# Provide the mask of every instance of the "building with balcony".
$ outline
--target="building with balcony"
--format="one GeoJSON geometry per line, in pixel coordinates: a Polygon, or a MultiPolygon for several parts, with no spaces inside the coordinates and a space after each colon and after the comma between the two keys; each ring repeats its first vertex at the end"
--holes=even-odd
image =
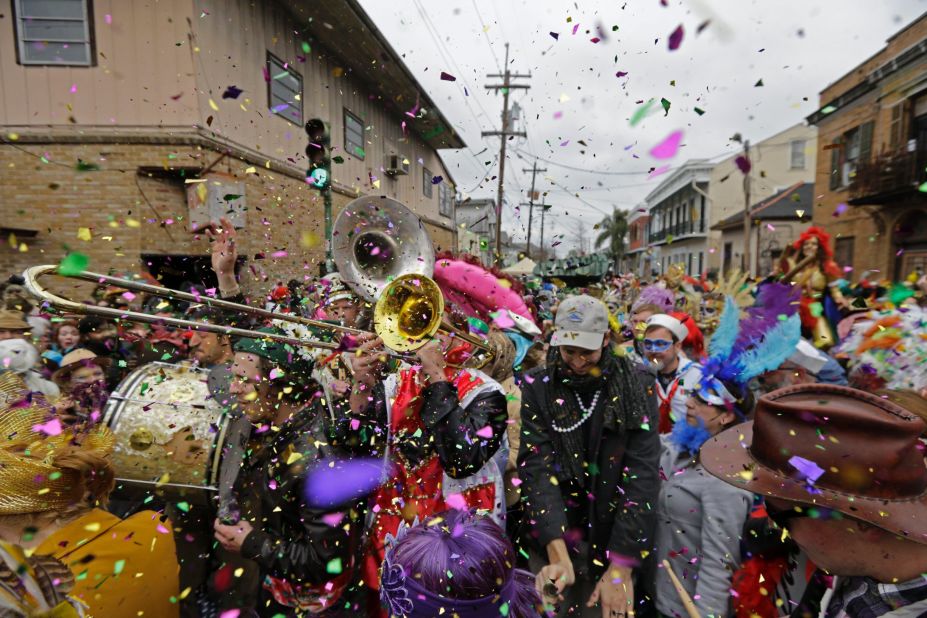
{"type": "Polygon", "coordinates": [[[687,274],[697,277],[706,271],[711,210],[707,192],[713,164],[706,160],[689,160],[674,170],[645,198],[646,210],[649,217],[647,224],[647,236],[651,253],[650,270],[659,273],[665,272],[670,265],[682,264],[687,274]]]}
{"type": "Polygon", "coordinates": [[[820,108],[808,117],[808,122],[817,126],[819,132],[814,223],[823,227],[835,238],[835,259],[842,265],[852,267],[851,276],[874,269],[885,278],[901,279],[913,272],[927,273],[927,171],[927,17],[926,13],[890,38],[882,49],[820,92],[820,108]]]}
{"type": "MultiPolygon", "coordinates": [[[[767,216],[774,212],[778,218],[781,208],[791,205],[803,213],[797,218],[810,218],[814,209],[794,203],[795,187],[809,185],[800,192],[803,200],[810,201],[814,183],[817,140],[817,127],[799,123],[764,139],[750,144],[750,188],[751,210],[768,205],[767,201],[778,195],[789,195],[774,211],[767,211],[767,216]]],[[[742,152],[736,152],[716,164],[712,169],[708,192],[711,209],[711,231],[709,236],[708,269],[726,272],[731,268],[743,270],[744,237],[743,220],[745,196],[744,189],[745,176],[735,162],[742,152]],[[739,227],[731,222],[738,218],[741,222],[739,227]]],[[[768,228],[758,229],[773,224],[751,216],[751,263],[749,267],[754,275],[765,276],[769,252],[776,250],[768,244],[786,242],[785,232],[789,228],[784,225],[770,235],[768,228]]]]}
{"type": "Polygon", "coordinates": [[[640,277],[650,277],[650,252],[648,232],[650,217],[646,208],[646,204],[641,204],[630,212],[627,217],[628,222],[627,247],[625,254],[625,271],[633,273],[640,277]]]}
{"type": "Polygon", "coordinates": [[[185,281],[209,283],[209,244],[196,227],[227,214],[239,229],[242,284],[246,291],[264,290],[269,282],[315,275],[325,250],[323,200],[306,181],[306,121],[317,116],[330,125],[334,214],[355,196],[384,194],[406,204],[421,217],[437,249],[456,249],[453,181],[437,150],[466,146],[356,0],[313,2],[306,0],[225,1],[210,4],[208,11],[187,0],[136,0],[121,2],[10,0],[0,26],[0,235],[15,240],[16,250],[0,249],[0,273],[18,272],[31,263],[57,263],[68,249],[88,255],[91,270],[137,272],[145,268],[172,288],[185,281]]]}

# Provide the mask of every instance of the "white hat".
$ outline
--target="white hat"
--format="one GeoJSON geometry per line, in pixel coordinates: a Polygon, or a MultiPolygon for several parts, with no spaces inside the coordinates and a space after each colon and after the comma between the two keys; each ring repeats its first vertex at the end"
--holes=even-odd
{"type": "Polygon", "coordinates": [[[816,375],[820,372],[828,361],[829,357],[805,339],[801,339],[798,343],[794,352],[787,360],[805,369],[811,374],[816,375]]]}
{"type": "Polygon", "coordinates": [[[555,347],[560,346],[573,346],[589,350],[595,350],[603,347],[604,337],[609,328],[607,307],[599,300],[587,295],[568,297],[559,304],[554,323],[555,330],[551,339],[550,345],[555,347]]]}
{"type": "Polygon", "coordinates": [[[671,332],[677,341],[684,341],[689,335],[689,330],[684,324],[677,319],[667,314],[655,314],[646,321],[646,326],[648,330],[652,327],[657,326],[665,328],[671,332]]]}
{"type": "Polygon", "coordinates": [[[323,298],[325,303],[329,304],[338,300],[357,300],[357,296],[353,292],[344,282],[339,272],[330,272],[321,279],[322,284],[327,286],[323,298]]]}

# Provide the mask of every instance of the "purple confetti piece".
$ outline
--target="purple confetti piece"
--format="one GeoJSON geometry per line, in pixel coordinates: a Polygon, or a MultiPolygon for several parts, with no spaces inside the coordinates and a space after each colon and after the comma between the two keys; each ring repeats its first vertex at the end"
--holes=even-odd
{"type": "Polygon", "coordinates": [[[750,160],[746,156],[740,155],[735,159],[735,163],[740,171],[745,175],[749,173],[752,167],[750,160]]]}
{"type": "Polygon", "coordinates": [[[788,461],[799,473],[801,478],[810,482],[813,483],[822,476],[825,470],[812,461],[798,456],[793,456],[788,461]]]}
{"type": "Polygon", "coordinates": [[[456,77],[448,73],[442,71],[440,75],[440,79],[444,81],[448,81],[452,82],[456,81],[456,77]]]}
{"type": "Polygon", "coordinates": [[[359,458],[343,460],[331,459],[321,461],[306,475],[304,489],[306,501],[310,506],[318,508],[332,508],[361,498],[376,489],[384,478],[388,477],[390,472],[387,464],[380,458],[359,458]]]}
{"type": "Polygon", "coordinates": [[[848,209],[848,205],[845,203],[839,203],[836,207],[832,217],[837,217],[845,213],[848,209]]]}
{"type": "Polygon", "coordinates": [[[549,35],[556,40],[560,39],[559,38],[559,33],[553,32],[549,32],[549,35]]]}
{"type": "Polygon", "coordinates": [[[679,48],[682,42],[684,35],[684,29],[681,23],[671,34],[668,40],[668,50],[673,51],[679,48]]]}

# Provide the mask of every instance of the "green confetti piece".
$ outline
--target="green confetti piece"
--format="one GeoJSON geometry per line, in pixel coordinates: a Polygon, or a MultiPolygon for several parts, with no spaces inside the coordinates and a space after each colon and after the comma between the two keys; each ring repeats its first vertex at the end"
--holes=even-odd
{"type": "Polygon", "coordinates": [[[89,263],[89,258],[83,254],[74,252],[76,253],[70,253],[63,258],[58,267],[58,273],[65,276],[77,275],[86,269],[89,263]]]}
{"type": "Polygon", "coordinates": [[[224,201],[230,201],[238,199],[242,197],[240,194],[226,194],[222,197],[224,201]]]}
{"type": "Polygon", "coordinates": [[[56,471],[49,474],[49,480],[56,480],[62,476],[62,472],[56,471]]]}
{"type": "Polygon", "coordinates": [[[925,182],[918,187],[918,191],[921,192],[927,192],[927,182],[925,182]]]}
{"type": "Polygon", "coordinates": [[[509,604],[510,603],[506,602],[499,607],[499,611],[502,616],[508,616],[509,614],[509,604]]]}
{"type": "Polygon", "coordinates": [[[344,158],[339,155],[335,155],[337,156],[332,157],[332,162],[336,164],[340,164],[344,163],[344,158]]]}
{"type": "Polygon", "coordinates": [[[139,395],[144,395],[145,393],[149,388],[149,383],[145,382],[141,384],[139,395]]]}
{"type": "Polygon", "coordinates": [[[630,120],[630,126],[634,126],[640,122],[649,112],[654,102],[654,99],[650,99],[650,100],[638,107],[635,111],[630,120]]]}
{"type": "Polygon", "coordinates": [[[189,512],[190,508],[190,507],[189,503],[183,501],[176,504],[177,508],[184,512],[189,512]]]}
{"type": "Polygon", "coordinates": [[[123,559],[119,559],[121,560],[117,560],[114,564],[114,574],[118,575],[119,574],[123,571],[125,564],[125,560],[123,559]]]}
{"type": "Polygon", "coordinates": [[[896,283],[891,290],[889,294],[889,299],[893,304],[898,305],[914,295],[914,291],[901,284],[896,283]]]}
{"type": "Polygon", "coordinates": [[[77,581],[81,581],[87,578],[88,574],[88,570],[84,570],[75,577],[76,582],[77,581]]]}
{"type": "Polygon", "coordinates": [[[161,358],[162,361],[167,361],[171,359],[172,357],[173,356],[169,353],[164,353],[161,358]]]}
{"type": "Polygon", "coordinates": [[[326,572],[330,574],[341,574],[343,569],[342,562],[340,558],[335,558],[327,563],[326,568],[326,572]]]}
{"type": "Polygon", "coordinates": [[[144,504],[148,504],[150,502],[154,499],[154,497],[153,495],[149,495],[148,498],[147,496],[143,502],[144,504]]]}
{"type": "Polygon", "coordinates": [[[661,104],[665,112],[665,116],[668,115],[671,106],[671,102],[665,98],[661,98],[661,104]]]}
{"type": "Polygon", "coordinates": [[[311,48],[308,42],[304,41],[301,44],[302,51],[307,54],[311,52],[311,48]]]}
{"type": "Polygon", "coordinates": [[[528,553],[526,552],[524,548],[520,547],[519,547],[518,551],[526,560],[530,557],[528,553]]]}
{"type": "Polygon", "coordinates": [[[694,111],[700,116],[705,114],[705,111],[700,108],[696,107],[694,107],[694,111]]]}
{"type": "Polygon", "coordinates": [[[763,80],[761,79],[753,86],[756,87],[763,87],[764,85],[763,80]]]}
{"type": "Polygon", "coordinates": [[[810,304],[809,309],[813,317],[821,317],[823,314],[823,305],[819,302],[815,302],[810,304]]]}
{"type": "Polygon", "coordinates": [[[76,166],[76,170],[81,172],[88,171],[97,171],[101,168],[95,163],[91,163],[85,162],[78,158],[78,162],[76,166]]]}

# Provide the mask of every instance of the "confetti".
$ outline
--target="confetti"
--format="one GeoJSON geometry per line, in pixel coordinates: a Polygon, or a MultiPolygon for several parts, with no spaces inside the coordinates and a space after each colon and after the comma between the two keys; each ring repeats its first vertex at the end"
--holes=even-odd
{"type": "Polygon", "coordinates": [[[681,23],[670,35],[668,41],[668,50],[673,51],[679,48],[683,40],[684,34],[684,29],[681,23]]]}
{"type": "Polygon", "coordinates": [[[222,96],[223,99],[237,99],[243,92],[243,90],[234,85],[229,85],[223,93],[222,96]]]}
{"type": "Polygon", "coordinates": [[[305,496],[309,505],[319,508],[330,508],[339,506],[361,498],[378,487],[382,479],[388,477],[390,469],[381,458],[357,458],[340,460],[336,459],[322,460],[307,473],[304,485],[305,496]]]}
{"type": "Polygon", "coordinates": [[[456,81],[456,77],[448,73],[442,71],[440,75],[440,79],[444,81],[448,81],[452,82],[456,81]]]}
{"type": "Polygon", "coordinates": [[[89,264],[89,258],[83,254],[74,252],[65,256],[58,266],[58,273],[65,276],[71,276],[76,275],[85,270],[89,264]]]}
{"type": "Polygon", "coordinates": [[[683,135],[683,131],[677,130],[672,133],[661,142],[655,146],[650,150],[650,154],[653,158],[662,160],[672,158],[677,154],[683,135]]]}

